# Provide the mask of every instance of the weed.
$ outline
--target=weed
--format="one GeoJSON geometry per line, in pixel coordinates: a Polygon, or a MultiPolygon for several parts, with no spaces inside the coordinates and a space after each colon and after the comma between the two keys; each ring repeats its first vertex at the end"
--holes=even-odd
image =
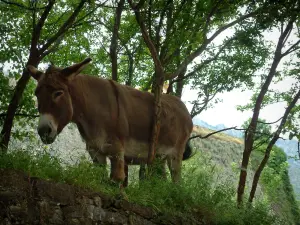
{"type": "MultiPolygon", "coordinates": [[[[159,212],[189,217],[201,218],[205,221],[217,224],[279,224],[279,220],[271,212],[268,202],[257,201],[251,208],[245,207],[240,209],[236,207],[235,189],[231,182],[222,181],[216,184],[214,181],[216,166],[212,164],[210,160],[198,153],[194,157],[183,164],[182,173],[182,181],[178,184],[174,185],[169,179],[165,180],[161,178],[151,178],[139,183],[138,179],[133,180],[125,191],[129,201],[151,207],[159,212]]],[[[108,172],[106,167],[94,165],[84,157],[78,163],[71,165],[62,165],[60,159],[45,152],[35,154],[25,151],[12,151],[5,155],[0,155],[0,168],[11,168],[24,171],[31,175],[60,182],[64,182],[99,191],[112,195],[119,193],[118,188],[112,186],[108,178],[108,172]]]]}

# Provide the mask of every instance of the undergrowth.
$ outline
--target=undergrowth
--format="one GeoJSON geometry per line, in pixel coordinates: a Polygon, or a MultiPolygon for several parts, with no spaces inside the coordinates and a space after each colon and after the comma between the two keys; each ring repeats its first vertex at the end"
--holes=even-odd
{"type": "MultiPolygon", "coordinates": [[[[141,182],[135,179],[131,181],[130,185],[125,189],[125,193],[129,201],[137,203],[145,206],[149,206],[159,212],[188,217],[192,217],[198,220],[200,219],[207,223],[214,224],[236,224],[240,225],[265,224],[284,224],[284,221],[280,221],[271,211],[268,202],[262,201],[257,201],[250,207],[236,208],[236,196],[235,189],[230,182],[224,182],[216,184],[213,180],[214,167],[205,161],[200,154],[196,154],[192,159],[184,163],[182,170],[182,180],[180,184],[174,185],[171,181],[154,178],[141,182]]],[[[24,171],[31,176],[33,176],[76,185],[111,195],[119,194],[119,189],[111,184],[108,178],[108,173],[107,169],[100,166],[93,165],[89,160],[83,158],[77,163],[73,165],[66,165],[62,164],[60,159],[45,152],[37,154],[26,151],[14,151],[0,155],[0,168],[6,168],[24,171]]]]}

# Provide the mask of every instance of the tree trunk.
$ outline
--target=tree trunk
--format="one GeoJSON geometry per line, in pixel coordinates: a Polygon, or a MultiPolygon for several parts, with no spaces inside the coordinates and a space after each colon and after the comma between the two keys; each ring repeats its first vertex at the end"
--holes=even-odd
{"type": "Polygon", "coordinates": [[[153,125],[151,137],[150,146],[147,163],[148,165],[152,163],[155,157],[157,144],[160,131],[161,119],[160,117],[161,113],[161,96],[163,87],[164,79],[164,75],[163,71],[156,71],[154,81],[155,79],[154,85],[153,83],[152,91],[154,95],[154,110],[153,125]]]}
{"type": "Polygon", "coordinates": [[[281,132],[286,122],[288,116],[300,97],[300,89],[297,94],[295,96],[292,101],[286,109],[284,115],[280,124],[272,139],[268,145],[266,150],[265,155],[258,168],[255,173],[252,184],[252,186],[248,202],[252,203],[253,201],[258,183],[261,173],[263,170],[268,161],[270,154],[271,151],[274,145],[278,139],[281,132]]]}
{"type": "Polygon", "coordinates": [[[112,80],[116,81],[117,83],[118,79],[118,75],[117,58],[117,48],[118,44],[117,40],[120,23],[121,17],[121,15],[125,1],[126,0],[120,0],[117,7],[115,17],[115,19],[113,31],[110,48],[110,55],[112,66],[112,80]]]}
{"type": "Polygon", "coordinates": [[[178,76],[179,81],[177,82],[176,83],[176,90],[175,95],[180,98],[182,97],[182,93],[184,84],[184,79],[182,79],[184,76],[186,72],[186,69],[182,71],[178,76]]]}
{"type": "Polygon", "coordinates": [[[151,165],[155,156],[155,151],[157,144],[160,128],[161,101],[161,95],[163,86],[164,78],[164,69],[158,56],[157,50],[154,45],[142,19],[140,12],[140,7],[144,4],[145,0],[142,0],[136,5],[133,4],[132,0],[128,0],[129,4],[134,11],[137,23],[139,24],[142,34],[142,36],[151,54],[154,63],[155,71],[154,84],[152,88],[152,92],[154,92],[154,101],[153,124],[152,131],[150,139],[150,146],[148,154],[147,165],[151,165]]]}
{"type": "MultiPolygon", "coordinates": [[[[7,151],[8,145],[10,140],[11,132],[13,124],[13,120],[19,104],[21,98],[23,94],[27,84],[30,78],[30,74],[28,73],[27,69],[24,69],[21,77],[17,82],[13,96],[9,104],[8,108],[2,129],[1,134],[0,148],[5,154],[7,151]]],[[[39,59],[35,56],[32,56],[28,61],[27,65],[29,64],[35,66],[36,68],[39,63],[39,59]]]]}
{"type": "Polygon", "coordinates": [[[173,84],[172,80],[170,80],[169,83],[166,94],[174,94],[173,86],[174,82],[173,84]]]}
{"type": "Polygon", "coordinates": [[[237,202],[239,206],[242,204],[245,187],[247,176],[247,169],[252,149],[253,149],[254,138],[255,130],[256,132],[257,123],[259,116],[261,106],[265,95],[273,78],[275,75],[277,67],[279,63],[282,58],[281,52],[285,41],[289,34],[291,29],[292,29],[294,20],[290,20],[284,31],[281,34],[278,41],[274,56],[273,62],[270,69],[269,73],[264,83],[256,100],[255,106],[253,111],[253,115],[248,129],[247,134],[245,137],[245,144],[242,161],[238,187],[237,194],[237,202]]]}
{"type": "Polygon", "coordinates": [[[128,65],[129,63],[128,68],[128,79],[127,79],[125,84],[129,86],[132,86],[133,70],[134,61],[132,56],[130,55],[128,55],[128,65]]]}

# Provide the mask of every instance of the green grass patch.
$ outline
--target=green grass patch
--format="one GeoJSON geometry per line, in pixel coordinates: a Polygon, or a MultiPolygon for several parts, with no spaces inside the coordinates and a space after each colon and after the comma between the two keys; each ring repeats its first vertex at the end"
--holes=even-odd
{"type": "MultiPolygon", "coordinates": [[[[285,224],[284,221],[279,221],[278,217],[271,211],[268,202],[260,201],[256,201],[252,207],[244,207],[239,210],[236,206],[236,191],[234,186],[228,182],[224,182],[216,184],[213,179],[215,171],[215,166],[209,164],[207,160],[201,154],[197,154],[191,159],[184,163],[182,170],[182,183],[175,185],[169,180],[165,180],[154,178],[140,182],[136,179],[131,182],[129,186],[125,191],[129,201],[146,206],[151,207],[157,211],[163,213],[167,213],[184,217],[192,217],[198,220],[200,219],[209,223],[218,224],[285,224]]],[[[89,160],[82,158],[76,165],[66,165],[62,164],[60,159],[45,152],[37,154],[32,153],[29,151],[12,151],[7,154],[0,156],[0,167],[20,170],[28,173],[28,175],[76,185],[111,195],[115,195],[120,193],[119,189],[111,184],[108,178],[108,173],[107,168],[93,165],[89,160]]]]}

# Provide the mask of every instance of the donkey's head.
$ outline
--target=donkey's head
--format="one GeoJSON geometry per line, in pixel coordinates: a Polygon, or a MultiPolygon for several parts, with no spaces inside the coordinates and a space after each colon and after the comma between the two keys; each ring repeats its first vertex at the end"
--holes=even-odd
{"type": "Polygon", "coordinates": [[[68,87],[69,83],[92,59],[88,58],[83,61],[79,63],[63,69],[56,67],[52,65],[47,69],[45,73],[41,72],[31,65],[27,66],[27,68],[32,77],[38,81],[37,87],[35,93],[38,103],[38,110],[40,114],[39,124],[37,129],[42,141],[46,144],[53,143],[56,137],[71,120],[73,116],[73,111],[72,102],[68,87]]]}

